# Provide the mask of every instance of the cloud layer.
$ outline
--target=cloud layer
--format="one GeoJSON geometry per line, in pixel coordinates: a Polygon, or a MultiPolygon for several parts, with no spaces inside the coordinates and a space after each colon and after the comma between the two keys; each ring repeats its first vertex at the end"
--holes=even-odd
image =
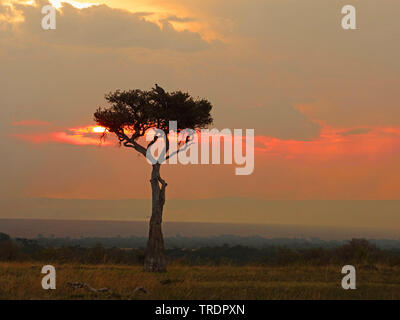
{"type": "Polygon", "coordinates": [[[120,48],[129,47],[140,47],[152,49],[167,49],[190,52],[205,49],[210,45],[203,40],[199,34],[188,31],[176,31],[168,21],[164,21],[161,28],[157,24],[144,20],[142,16],[120,9],[113,9],[105,5],[92,6],[88,8],[78,9],[67,3],[56,13],[56,30],[43,32],[40,22],[44,16],[39,9],[48,2],[41,0],[37,6],[16,5],[26,21],[18,26],[18,31],[22,37],[35,38],[53,45],[120,48]]]}

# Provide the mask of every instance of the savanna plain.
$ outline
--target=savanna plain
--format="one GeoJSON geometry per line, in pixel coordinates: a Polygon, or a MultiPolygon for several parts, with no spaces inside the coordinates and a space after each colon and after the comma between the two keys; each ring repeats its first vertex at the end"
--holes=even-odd
{"type": "Polygon", "coordinates": [[[278,266],[184,266],[177,264],[170,265],[166,273],[144,273],[141,266],[113,265],[55,264],[56,272],[56,290],[44,290],[41,285],[43,264],[34,262],[0,262],[0,299],[124,299],[128,300],[155,299],[217,300],[224,299],[233,299],[237,300],[248,299],[264,300],[289,299],[400,299],[400,266],[378,265],[372,268],[355,266],[357,270],[357,288],[353,290],[344,290],[341,285],[342,278],[346,275],[341,274],[341,266],[312,266],[300,265],[278,266]],[[67,284],[70,282],[78,282],[88,284],[93,288],[109,288],[104,292],[91,292],[84,288],[74,288],[67,284]]]}

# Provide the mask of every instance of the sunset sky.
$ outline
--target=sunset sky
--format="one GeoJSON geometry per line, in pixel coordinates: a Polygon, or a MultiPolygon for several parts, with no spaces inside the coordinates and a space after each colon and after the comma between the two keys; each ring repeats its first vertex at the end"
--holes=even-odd
{"type": "MultiPolygon", "coordinates": [[[[252,198],[267,200],[400,200],[400,2],[396,0],[331,1],[325,0],[145,0],[51,1],[57,8],[57,29],[45,31],[41,28],[41,8],[47,1],[24,1],[0,0],[0,128],[2,157],[0,199],[35,198],[91,199],[146,199],[150,198],[149,167],[145,160],[132,150],[122,148],[111,138],[99,146],[100,130],[93,121],[93,113],[98,106],[105,106],[104,94],[117,89],[150,89],[156,82],[167,90],[182,90],[213,102],[214,128],[255,128],[255,172],[249,176],[236,176],[233,165],[165,166],[161,171],[168,184],[167,196],[171,199],[252,198]],[[343,30],[341,26],[341,7],[351,3],[357,8],[357,30],[343,30]]],[[[10,208],[2,209],[0,217],[11,217],[10,208]]]]}

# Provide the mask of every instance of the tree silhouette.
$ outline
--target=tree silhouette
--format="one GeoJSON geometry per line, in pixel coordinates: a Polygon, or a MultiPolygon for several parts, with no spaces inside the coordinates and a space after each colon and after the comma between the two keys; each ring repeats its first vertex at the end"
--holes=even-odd
{"type": "MultiPolygon", "coordinates": [[[[113,133],[118,137],[120,144],[128,148],[132,148],[146,157],[147,151],[160,137],[157,133],[152,140],[145,145],[139,139],[144,136],[151,129],[158,129],[163,131],[165,135],[163,158],[167,159],[186,149],[190,144],[191,136],[187,135],[183,142],[179,143],[177,150],[170,151],[170,144],[171,132],[175,135],[182,134],[185,129],[199,130],[211,124],[213,120],[210,114],[212,107],[211,103],[204,99],[195,99],[188,94],[181,91],[177,91],[169,93],[157,85],[152,90],[146,91],[141,90],[117,91],[110,93],[105,97],[109,104],[107,108],[98,108],[94,115],[94,119],[98,125],[106,128],[106,132],[113,133]],[[177,121],[177,128],[170,128],[169,121],[177,121]]],[[[166,261],[164,251],[164,244],[161,224],[167,184],[161,177],[160,173],[161,161],[152,164],[151,180],[152,196],[152,213],[149,228],[149,235],[145,254],[144,271],[161,272],[166,271],[166,261]]]]}

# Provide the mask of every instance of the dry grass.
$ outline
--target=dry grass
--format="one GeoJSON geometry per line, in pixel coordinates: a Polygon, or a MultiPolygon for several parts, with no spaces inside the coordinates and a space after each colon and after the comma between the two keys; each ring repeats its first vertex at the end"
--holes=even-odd
{"type": "Polygon", "coordinates": [[[0,299],[392,299],[400,299],[400,268],[396,267],[378,266],[378,270],[357,270],[357,290],[342,290],[341,285],[342,274],[340,266],[318,267],[301,266],[281,267],[257,267],[253,266],[237,267],[230,266],[214,267],[199,266],[195,267],[183,266],[170,266],[168,272],[163,274],[151,274],[142,272],[142,268],[137,266],[95,265],[55,265],[57,272],[57,290],[45,290],[41,289],[41,268],[44,264],[30,263],[0,263],[0,299]],[[67,286],[67,282],[85,282],[96,288],[108,287],[111,291],[104,293],[94,293],[81,289],[72,289],[67,286]],[[145,287],[148,293],[133,292],[136,287],[145,287]]]}

